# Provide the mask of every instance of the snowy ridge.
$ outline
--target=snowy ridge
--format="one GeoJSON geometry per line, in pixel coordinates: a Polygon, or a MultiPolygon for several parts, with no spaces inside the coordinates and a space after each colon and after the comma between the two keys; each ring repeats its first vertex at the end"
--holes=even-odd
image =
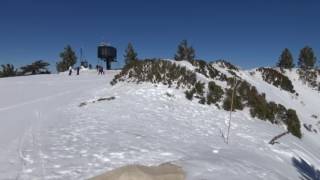
{"type": "MultiPolygon", "coordinates": [[[[271,138],[283,132],[285,128],[251,117],[247,107],[242,111],[237,111],[232,114],[232,123],[230,137],[230,143],[226,144],[221,136],[226,132],[229,113],[212,105],[210,106],[187,100],[182,89],[170,88],[166,85],[147,83],[121,83],[111,86],[110,82],[119,71],[108,71],[105,76],[98,76],[92,71],[82,71],[79,76],[68,77],[66,74],[34,76],[0,79],[0,88],[4,91],[0,95],[2,100],[0,104],[0,115],[2,122],[0,134],[0,179],[86,179],[117,167],[129,164],[157,165],[166,162],[172,162],[183,167],[187,174],[187,180],[236,179],[299,179],[304,176],[313,179],[319,179],[320,160],[320,151],[319,134],[307,131],[302,125],[303,138],[299,139],[289,134],[281,138],[278,144],[273,145],[268,144],[271,138]],[[95,102],[79,108],[81,102],[92,102],[98,98],[116,97],[112,100],[95,102]]],[[[320,119],[314,119],[311,115],[320,116],[317,106],[320,102],[319,93],[300,82],[296,71],[286,72],[300,96],[296,97],[293,94],[275,87],[262,80],[258,71],[252,76],[249,71],[240,70],[232,72],[257,87],[258,91],[266,93],[266,98],[296,110],[302,124],[306,122],[319,130],[317,123],[320,119]]],[[[228,69],[222,67],[217,64],[212,65],[227,76],[232,77],[228,69]]],[[[176,63],[194,72],[194,68],[190,63],[184,61],[176,63]]],[[[205,82],[212,81],[200,73],[196,73],[197,79],[205,82]]],[[[215,80],[217,84],[226,87],[226,83],[215,80]]]]}
{"type": "MultiPolygon", "coordinates": [[[[271,101],[283,104],[287,107],[294,109],[299,109],[298,113],[301,120],[301,129],[305,137],[302,139],[307,139],[312,141],[310,149],[316,149],[320,146],[316,139],[319,137],[318,130],[319,132],[319,120],[312,119],[311,115],[316,115],[317,111],[314,109],[311,111],[302,107],[301,104],[305,106],[303,102],[304,101],[300,101],[298,106],[292,106],[291,102],[294,100],[297,101],[299,98],[295,95],[286,91],[280,89],[266,82],[262,79],[262,75],[257,69],[246,71],[231,69],[222,64],[224,62],[215,62],[217,63],[212,63],[213,67],[217,69],[221,72],[228,77],[233,77],[233,74],[235,74],[242,79],[257,87],[261,93],[266,93],[268,101],[271,101]],[[302,124],[312,123],[314,132],[310,132],[305,129],[302,124]],[[313,112],[313,114],[306,115],[306,112],[313,112]],[[253,76],[251,72],[255,72],[253,76]]],[[[300,89],[306,89],[306,85],[301,86],[296,69],[291,71],[287,71],[284,75],[290,76],[291,81],[299,82],[294,84],[294,87],[298,89],[297,92],[301,92],[300,89]],[[294,75],[286,74],[289,72],[295,72],[294,75]]],[[[196,68],[189,63],[185,61],[181,61],[177,62],[178,61],[167,60],[169,61],[185,67],[190,70],[195,70],[196,68]]],[[[320,100],[319,93],[310,88],[307,87],[308,91],[304,91],[307,95],[311,94],[311,96],[317,93],[316,98],[318,102],[320,100]]],[[[203,75],[197,72],[197,79],[203,82],[213,81],[207,78],[203,75]]],[[[220,84],[225,88],[225,84],[218,81],[214,81],[220,84]]],[[[309,160],[316,163],[313,158],[309,159],[309,160]]]]}

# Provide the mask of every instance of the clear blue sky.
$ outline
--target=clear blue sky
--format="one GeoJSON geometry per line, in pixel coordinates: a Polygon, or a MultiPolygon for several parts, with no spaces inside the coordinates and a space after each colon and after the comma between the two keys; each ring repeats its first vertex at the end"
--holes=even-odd
{"type": "Polygon", "coordinates": [[[65,45],[70,44],[79,54],[79,48],[83,48],[85,56],[93,65],[97,64],[96,49],[98,44],[104,40],[118,48],[118,63],[114,64],[117,68],[122,65],[124,50],[128,42],[132,42],[140,58],[155,57],[172,58],[181,39],[187,39],[196,50],[197,58],[207,60],[226,59],[245,68],[272,65],[276,62],[282,50],[287,47],[291,50],[296,59],[301,48],[306,45],[313,47],[316,53],[320,58],[320,0],[200,0],[189,1],[175,0],[115,0],[111,1],[99,0],[0,0],[0,64],[7,63],[12,63],[17,66],[30,63],[35,60],[44,59],[54,65],[59,59],[59,54],[63,49],[65,45]]]}

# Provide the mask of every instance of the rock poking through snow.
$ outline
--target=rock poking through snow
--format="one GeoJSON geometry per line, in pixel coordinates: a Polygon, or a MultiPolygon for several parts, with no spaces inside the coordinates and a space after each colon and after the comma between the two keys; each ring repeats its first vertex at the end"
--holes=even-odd
{"type": "Polygon", "coordinates": [[[167,163],[157,166],[151,166],[151,167],[139,165],[131,165],[118,168],[101,175],[100,175],[89,180],[185,180],[185,174],[181,167],[171,164],[167,163]]]}

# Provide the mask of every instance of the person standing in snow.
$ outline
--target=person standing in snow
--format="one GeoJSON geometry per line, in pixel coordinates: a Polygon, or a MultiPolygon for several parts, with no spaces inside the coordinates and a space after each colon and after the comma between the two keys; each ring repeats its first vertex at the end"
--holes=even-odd
{"type": "Polygon", "coordinates": [[[77,67],[77,75],[79,75],[80,67],[77,67]]]}
{"type": "Polygon", "coordinates": [[[72,67],[70,65],[69,70],[69,76],[73,75],[72,74],[72,67]]]}
{"type": "Polygon", "coordinates": [[[97,74],[102,75],[104,74],[104,72],[103,67],[101,65],[99,68],[99,73],[97,74]]]}
{"type": "Polygon", "coordinates": [[[102,67],[98,66],[98,75],[101,75],[102,73],[101,68],[102,67]]]}
{"type": "Polygon", "coordinates": [[[98,66],[100,65],[96,65],[96,69],[99,74],[100,67],[98,66]]]}

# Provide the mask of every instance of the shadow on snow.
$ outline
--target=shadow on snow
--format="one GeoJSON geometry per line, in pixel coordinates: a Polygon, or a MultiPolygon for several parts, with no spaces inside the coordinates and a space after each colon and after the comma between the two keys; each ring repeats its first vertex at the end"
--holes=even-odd
{"type": "Polygon", "coordinates": [[[313,165],[309,165],[304,159],[300,158],[298,159],[294,157],[293,159],[292,157],[292,162],[295,167],[297,170],[301,175],[300,179],[301,178],[303,180],[320,180],[320,170],[317,170],[313,165]]]}

